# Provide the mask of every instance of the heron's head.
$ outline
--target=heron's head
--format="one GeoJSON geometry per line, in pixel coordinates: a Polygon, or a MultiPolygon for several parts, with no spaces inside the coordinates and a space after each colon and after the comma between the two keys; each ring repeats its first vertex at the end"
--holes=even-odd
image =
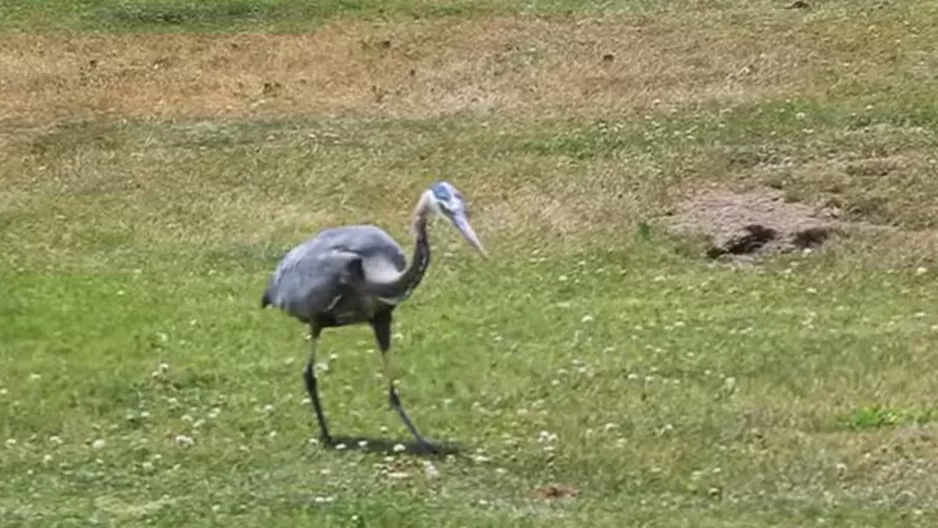
{"type": "Polygon", "coordinates": [[[470,214],[467,203],[458,189],[449,182],[441,181],[432,185],[426,194],[426,204],[430,211],[447,219],[483,257],[488,258],[488,255],[482,243],[474,231],[469,220],[470,214]]]}

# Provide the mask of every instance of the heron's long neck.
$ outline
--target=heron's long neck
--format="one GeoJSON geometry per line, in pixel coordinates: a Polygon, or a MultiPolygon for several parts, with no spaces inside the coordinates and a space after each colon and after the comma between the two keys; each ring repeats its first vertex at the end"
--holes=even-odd
{"type": "Polygon", "coordinates": [[[417,219],[414,226],[416,232],[415,237],[415,245],[411,259],[406,269],[397,282],[399,294],[395,296],[398,303],[407,299],[413,291],[420,283],[425,275],[430,263],[431,257],[431,251],[427,227],[428,219],[425,214],[417,219]]]}
{"type": "Polygon", "coordinates": [[[415,212],[415,218],[413,227],[415,232],[415,244],[411,260],[405,270],[391,281],[384,283],[371,283],[368,288],[369,292],[387,302],[394,304],[398,304],[406,300],[421,282],[429,266],[431,258],[431,251],[428,234],[428,220],[429,211],[426,201],[422,199],[415,212]]]}

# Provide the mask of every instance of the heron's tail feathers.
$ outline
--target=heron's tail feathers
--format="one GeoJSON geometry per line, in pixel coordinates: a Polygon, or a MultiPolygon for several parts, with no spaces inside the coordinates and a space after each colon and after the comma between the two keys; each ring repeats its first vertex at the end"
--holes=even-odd
{"type": "Polygon", "coordinates": [[[269,295],[269,290],[268,290],[264,292],[264,293],[261,300],[261,308],[263,309],[267,307],[267,306],[271,304],[270,293],[269,295]]]}

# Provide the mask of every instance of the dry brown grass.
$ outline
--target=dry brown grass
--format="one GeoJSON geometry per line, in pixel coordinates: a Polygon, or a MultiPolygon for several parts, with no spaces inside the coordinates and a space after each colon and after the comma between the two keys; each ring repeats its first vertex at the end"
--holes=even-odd
{"type": "MultiPolygon", "coordinates": [[[[615,19],[548,20],[517,17],[427,20],[385,24],[342,20],[310,35],[201,35],[197,34],[71,35],[67,36],[7,35],[0,37],[0,61],[4,70],[0,85],[0,118],[32,121],[100,113],[163,118],[295,114],[372,114],[406,116],[445,115],[463,111],[538,112],[552,111],[609,112],[653,105],[678,105],[706,101],[749,101],[787,94],[814,94],[830,88],[829,74],[857,77],[889,76],[898,44],[887,38],[871,39],[861,58],[851,42],[864,32],[862,21],[840,20],[813,21],[791,18],[787,12],[758,26],[708,22],[700,16],[646,21],[615,19]]],[[[877,36],[890,34],[881,24],[877,36]]]]}
{"type": "Polygon", "coordinates": [[[790,200],[811,201],[814,205],[827,206],[839,211],[845,219],[866,221],[909,229],[934,229],[938,206],[929,196],[936,191],[932,176],[936,162],[933,151],[936,140],[934,133],[927,129],[915,126],[876,125],[853,130],[827,130],[816,144],[827,143],[828,147],[822,152],[813,152],[806,146],[769,156],[762,160],[755,160],[733,171],[750,184],[768,184],[783,190],[790,200]]]}
{"type": "MultiPolygon", "coordinates": [[[[919,45],[895,41],[902,23],[883,19],[871,30],[862,20],[777,11],[749,24],[739,24],[725,11],[652,19],[542,19],[522,17],[423,20],[383,24],[344,20],[309,35],[242,34],[19,35],[0,36],[0,118],[14,125],[0,131],[0,144],[10,155],[0,167],[0,179],[10,182],[21,174],[45,174],[43,148],[94,134],[93,130],[58,131],[45,125],[60,119],[103,115],[149,119],[262,117],[288,114],[419,117],[491,112],[500,115],[491,130],[543,140],[524,128],[552,113],[582,117],[716,101],[734,103],[833,95],[854,81],[876,77],[887,83],[915,72],[896,60],[897,50],[919,45]]],[[[781,174],[814,195],[842,179],[844,206],[865,200],[876,180],[864,177],[866,165],[887,163],[856,152],[852,159],[841,142],[856,143],[856,137],[829,139],[838,156],[816,156],[819,145],[792,167],[760,163],[740,169],[721,165],[720,147],[688,152],[678,145],[651,148],[603,144],[607,137],[594,131],[577,131],[572,140],[586,142],[586,162],[552,143],[531,157],[522,147],[501,161],[473,159],[479,151],[473,146],[461,154],[462,174],[453,176],[478,199],[477,226],[483,234],[542,236],[563,247],[594,236],[631,236],[637,223],[659,213],[687,187],[697,188],[702,180],[767,182],[781,174]],[[844,169],[856,166],[862,174],[846,175],[844,169]]],[[[53,193],[120,188],[133,180],[141,196],[171,174],[180,189],[210,188],[199,200],[219,227],[185,234],[138,225],[135,232],[147,240],[212,245],[233,241],[246,244],[282,237],[292,238],[321,224],[352,221],[341,208],[312,208],[326,198],[317,183],[292,183],[277,191],[304,197],[303,207],[280,195],[258,200],[255,187],[228,197],[227,175],[212,175],[231,162],[175,165],[160,158],[159,139],[134,145],[108,144],[127,140],[121,133],[107,132],[77,149],[75,167],[51,166],[55,179],[42,182],[53,193]]],[[[357,160],[356,169],[340,169],[357,155],[350,149],[329,158],[335,168],[314,170],[302,154],[308,145],[249,139],[289,153],[239,153],[254,162],[265,158],[264,178],[283,170],[300,178],[339,179],[379,173],[390,179],[385,188],[416,193],[423,177],[413,177],[442,162],[411,160],[411,149],[435,152],[443,143],[384,145],[387,133],[373,130],[351,133],[384,160],[357,160]]],[[[360,221],[395,222],[411,198],[409,194],[378,208],[358,202],[351,209],[369,207],[371,216],[360,221]]],[[[893,200],[883,179],[891,206],[879,216],[914,223],[916,210],[893,200]]],[[[898,168],[923,175],[926,165],[920,145],[903,153],[916,159],[898,168]]],[[[906,134],[877,140],[888,146],[910,141],[906,134]]],[[[470,134],[482,144],[485,131],[476,126],[470,134]]],[[[662,144],[671,145],[672,136],[660,136],[662,144]]]]}

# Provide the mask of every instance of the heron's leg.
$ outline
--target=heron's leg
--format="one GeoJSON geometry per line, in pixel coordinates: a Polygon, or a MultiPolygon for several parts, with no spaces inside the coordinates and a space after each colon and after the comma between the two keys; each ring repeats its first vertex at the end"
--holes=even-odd
{"type": "Polygon", "coordinates": [[[332,445],[332,439],[329,433],[320,401],[318,393],[316,376],[315,371],[315,354],[322,328],[314,324],[310,326],[311,332],[310,336],[311,348],[309,358],[304,373],[304,379],[318,423],[321,432],[320,437],[321,441],[328,445],[332,445]]]}
{"type": "Polygon", "coordinates": [[[394,383],[395,377],[390,349],[392,316],[390,312],[383,312],[375,316],[371,322],[382,357],[385,376],[388,382],[388,395],[390,406],[396,410],[405,425],[423,449],[429,451],[435,451],[432,446],[419,432],[404,409],[402,405],[394,383]]]}

